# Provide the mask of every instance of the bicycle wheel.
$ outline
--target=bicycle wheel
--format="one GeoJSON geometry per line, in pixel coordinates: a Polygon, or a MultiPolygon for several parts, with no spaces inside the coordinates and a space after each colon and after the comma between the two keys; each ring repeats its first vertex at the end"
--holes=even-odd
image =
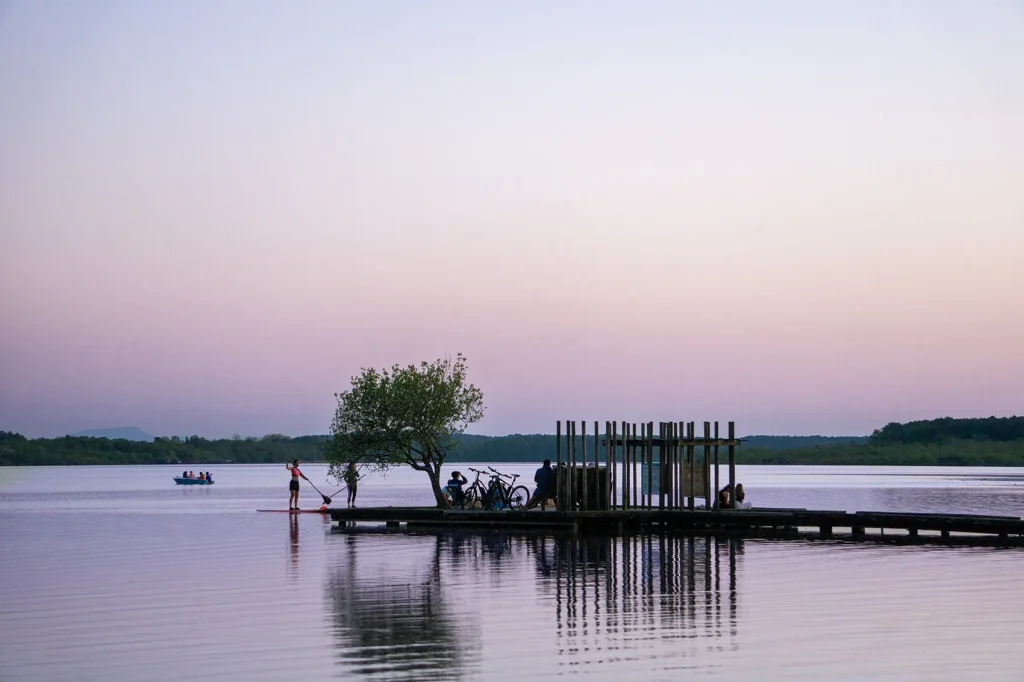
{"type": "Polygon", "coordinates": [[[478,500],[478,493],[476,488],[469,488],[465,493],[465,507],[469,509],[475,508],[476,504],[478,500]]]}
{"type": "Polygon", "coordinates": [[[513,488],[509,494],[509,504],[514,509],[522,509],[526,505],[530,498],[530,494],[528,490],[525,486],[518,486],[513,488]]]}

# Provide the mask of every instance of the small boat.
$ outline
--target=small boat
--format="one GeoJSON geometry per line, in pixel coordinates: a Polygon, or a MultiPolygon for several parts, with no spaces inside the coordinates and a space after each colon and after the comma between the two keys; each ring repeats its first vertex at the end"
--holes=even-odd
{"type": "Polygon", "coordinates": [[[175,483],[181,485],[211,485],[215,483],[215,481],[211,480],[174,477],[175,483]]]}

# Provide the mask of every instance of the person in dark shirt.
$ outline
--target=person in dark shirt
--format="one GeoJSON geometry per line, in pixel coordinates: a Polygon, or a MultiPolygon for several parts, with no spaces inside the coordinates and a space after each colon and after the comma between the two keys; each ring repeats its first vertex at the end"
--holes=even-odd
{"type": "Polygon", "coordinates": [[[465,507],[465,492],[462,487],[468,480],[458,471],[454,471],[450,480],[448,481],[447,486],[450,495],[451,495],[453,504],[461,508],[465,507]]]}
{"type": "Polygon", "coordinates": [[[545,459],[542,467],[536,471],[534,480],[537,485],[533,495],[525,508],[529,509],[543,503],[548,499],[554,499],[556,493],[555,489],[556,473],[552,468],[550,459],[545,459]]]}

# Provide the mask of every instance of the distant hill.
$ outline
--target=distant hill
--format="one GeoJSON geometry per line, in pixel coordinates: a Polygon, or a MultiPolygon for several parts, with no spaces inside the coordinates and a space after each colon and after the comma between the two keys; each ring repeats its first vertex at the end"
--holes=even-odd
{"type": "Polygon", "coordinates": [[[153,442],[155,437],[144,432],[136,426],[130,426],[128,427],[119,427],[83,430],[69,435],[77,437],[106,438],[112,440],[120,439],[132,441],[153,442]]]}

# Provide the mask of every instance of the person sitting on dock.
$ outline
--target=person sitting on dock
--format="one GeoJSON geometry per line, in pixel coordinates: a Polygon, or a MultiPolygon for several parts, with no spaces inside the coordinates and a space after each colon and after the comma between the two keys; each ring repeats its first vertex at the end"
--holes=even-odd
{"type": "Polygon", "coordinates": [[[718,498],[718,509],[727,509],[731,508],[731,497],[729,487],[725,486],[719,491],[718,498]]]}
{"type": "Polygon", "coordinates": [[[452,500],[453,504],[461,508],[465,508],[465,491],[461,487],[469,481],[458,471],[453,471],[450,479],[447,484],[447,488],[452,500]]]}
{"type": "Polygon", "coordinates": [[[535,474],[535,482],[537,486],[532,497],[526,505],[526,509],[530,509],[540,504],[544,508],[543,506],[547,500],[555,498],[555,481],[556,477],[555,472],[552,468],[550,459],[545,459],[542,467],[537,470],[535,474]]]}
{"type": "Polygon", "coordinates": [[[751,503],[745,500],[745,492],[742,484],[736,484],[735,507],[737,509],[748,509],[752,506],[751,503]]]}

